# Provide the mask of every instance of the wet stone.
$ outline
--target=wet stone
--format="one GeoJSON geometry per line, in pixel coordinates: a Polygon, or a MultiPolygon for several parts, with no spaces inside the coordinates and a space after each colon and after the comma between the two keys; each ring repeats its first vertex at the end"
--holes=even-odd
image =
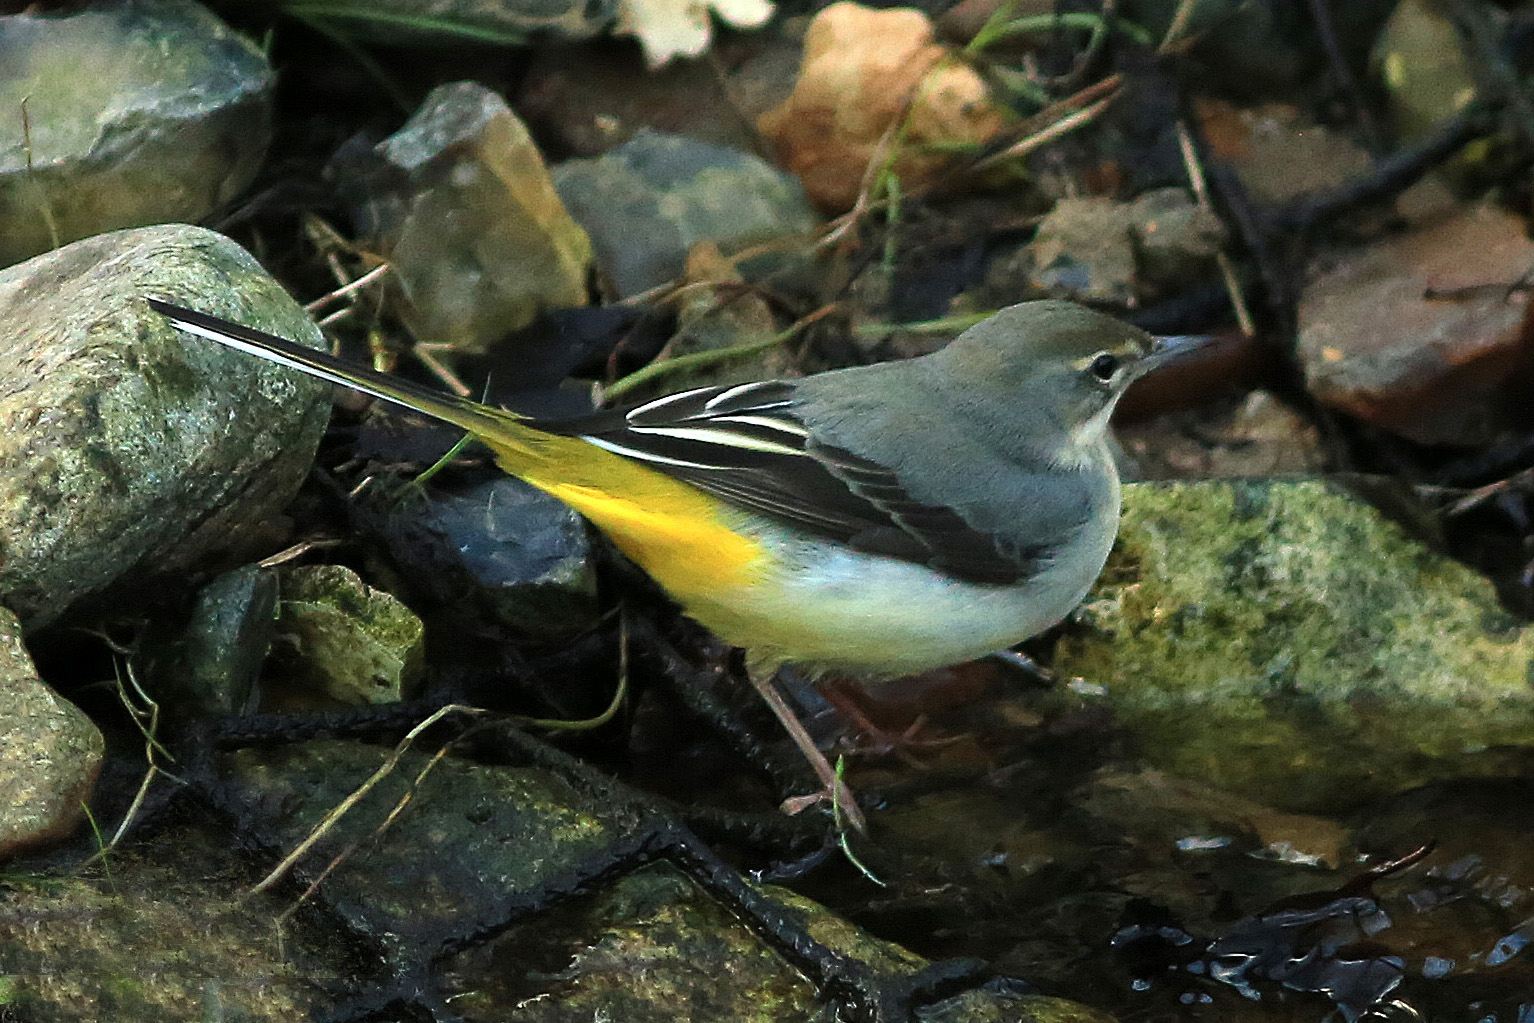
{"type": "MultiPolygon", "coordinates": [[[[454,1005],[472,1015],[493,1016],[498,1005],[519,1004],[524,1023],[574,1023],[596,1019],[623,1020],[627,1023],[670,1023],[675,1020],[813,1020],[828,1010],[812,987],[742,923],[667,864],[627,874],[595,897],[515,928],[489,945],[458,955],[446,965],[454,1005]]],[[[1110,1023],[1112,1018],[1063,1000],[974,990],[921,1008],[915,1018],[923,1023],[1110,1023]]],[[[870,937],[811,901],[782,890],[765,889],[823,945],[886,976],[898,976],[919,970],[926,961],[896,946],[870,937]]]]}
{"type": "Polygon", "coordinates": [[[161,705],[194,718],[229,716],[253,712],[259,701],[258,677],[275,632],[278,589],[276,573],[251,565],[218,576],[200,590],[181,632],[163,642],[153,654],[143,682],[161,705]]]}
{"type": "Polygon", "coordinates": [[[292,904],[289,894],[250,895],[241,857],[193,831],[175,830],[160,835],[163,844],[151,850],[115,848],[99,876],[7,877],[0,892],[0,1004],[12,1018],[33,1023],[77,1023],[87,1020],[139,1023],[222,1020],[250,1023],[286,1023],[307,1018],[332,1001],[345,970],[355,968],[333,934],[290,922],[278,928],[273,922],[292,904]]]}
{"type": "MultiPolygon", "coordinates": [[[[642,130],[629,142],[601,158],[568,161],[553,170],[554,183],[571,214],[590,232],[600,271],[617,297],[628,297],[680,278],[689,252],[698,242],[713,242],[728,255],[776,239],[808,235],[818,222],[797,182],[755,156],[683,137],[642,130]]],[[[741,268],[749,278],[754,263],[741,268]]]]}
{"type": "Polygon", "coordinates": [[[19,622],[10,611],[0,607],[0,740],[0,863],[23,849],[66,837],[81,819],[84,803],[90,796],[104,753],[104,738],[83,712],[49,688],[38,676],[36,669],[22,642],[19,622]]]}
{"type": "Polygon", "coordinates": [[[296,648],[294,677],[297,684],[351,706],[396,702],[411,696],[423,670],[424,627],[420,619],[392,595],[366,585],[355,572],[340,565],[291,566],[280,574],[281,614],[277,627],[279,634],[296,648]]]}
{"type": "Polygon", "coordinates": [[[1512,771],[1534,759],[1534,690],[1529,686],[1534,634],[1500,608],[1490,583],[1459,563],[1430,551],[1369,506],[1324,480],[1134,484],[1125,488],[1123,525],[1114,554],[1083,610],[1084,628],[1066,631],[1053,664],[1060,677],[1079,681],[1060,690],[1061,698],[1106,704],[1148,762],[1169,772],[1203,780],[1282,809],[1315,812],[1341,808],[1431,779],[1512,771]]]}
{"type": "Polygon", "coordinates": [[[178,221],[197,222],[245,190],[265,154],[270,131],[272,70],[259,49],[200,5],[186,0],[139,3],[117,0],[65,10],[35,10],[33,5],[7,5],[24,12],[0,16],[0,129],[0,267],[81,238],[126,227],[178,221]]]}
{"type": "Polygon", "coordinates": [[[502,476],[459,488],[434,488],[429,496],[372,489],[359,496],[359,513],[384,543],[391,560],[416,591],[436,604],[470,609],[478,617],[488,617],[523,638],[546,640],[564,639],[592,625],[598,614],[591,542],[582,518],[565,504],[518,479],[502,476]]]}
{"type": "MultiPolygon", "coordinates": [[[[539,770],[482,766],[450,758],[439,761],[415,784],[433,750],[410,752],[295,867],[295,879],[304,884],[339,853],[361,842],[318,891],[323,904],[353,929],[403,953],[435,952],[451,938],[476,934],[552,900],[583,879],[583,866],[598,874],[603,849],[617,836],[613,825],[565,782],[539,770]],[[374,839],[380,824],[408,793],[410,808],[374,839]]],[[[272,750],[243,750],[221,757],[219,772],[252,814],[245,822],[280,848],[291,849],[383,764],[389,750],[350,742],[318,741],[272,750]]]]}
{"type": "MultiPolygon", "coordinates": [[[[341,851],[347,852],[312,897],[357,936],[378,943],[387,961],[411,963],[434,957],[436,992],[469,1018],[499,1018],[510,1004],[526,1023],[571,1023],[603,1018],[638,1023],[691,1019],[807,1020],[827,1010],[809,983],[747,925],[670,864],[632,855],[634,830],[646,826],[630,806],[598,806],[594,797],[544,769],[480,765],[445,756],[428,766],[432,750],[409,751],[299,862],[288,884],[305,885],[341,851]],[[379,827],[408,795],[409,801],[385,828],[379,827]]],[[[241,829],[274,848],[291,849],[379,768],[389,750],[344,741],[316,741],[274,750],[247,750],[221,755],[217,766],[234,805],[245,806],[241,829]]],[[[896,978],[921,970],[926,960],[871,936],[815,903],[777,888],[763,888],[779,914],[815,941],[878,976],[896,978]]],[[[933,1023],[1108,1020],[1072,1002],[975,990],[923,1008],[918,1018],[933,1023]]]]}
{"type": "Polygon", "coordinates": [[[270,363],[182,334],[144,303],[144,295],[155,295],[317,347],[321,337],[311,319],[245,251],[224,236],[186,225],[168,225],[97,235],[0,271],[0,550],[0,594],[30,632],[88,605],[147,603],[209,561],[270,548],[269,524],[292,496],[309,468],[330,408],[327,386],[270,363]]]}

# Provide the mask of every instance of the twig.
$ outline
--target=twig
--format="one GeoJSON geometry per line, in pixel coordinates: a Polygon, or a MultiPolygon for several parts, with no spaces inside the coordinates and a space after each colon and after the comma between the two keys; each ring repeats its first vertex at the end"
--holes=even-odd
{"type": "MultiPolygon", "coordinates": [[[[414,798],[414,794],[430,772],[452,748],[453,743],[449,742],[440,747],[417,774],[383,820],[368,837],[375,839],[389,828],[414,798]]],[[[352,855],[362,844],[364,838],[360,836],[337,854],[319,872],[300,895],[274,921],[279,925],[291,917],[318,889],[321,883],[352,855]]]]}
{"type": "Polygon", "coordinates": [[[1337,37],[1331,9],[1331,0],[1308,0],[1308,8],[1332,73],[1342,90],[1347,96],[1351,111],[1372,151],[1377,152],[1382,148],[1384,135],[1374,117],[1369,103],[1351,70],[1337,37]]]}
{"type": "Polygon", "coordinates": [[[828,304],[801,318],[784,330],[767,338],[731,347],[691,353],[648,365],[624,377],[601,389],[602,401],[608,402],[645,383],[682,370],[711,366],[721,362],[757,354],[785,343],[813,323],[838,309],[836,304],[828,304]]]}
{"type": "Polygon", "coordinates": [[[1434,167],[1456,153],[1468,143],[1494,130],[1493,116],[1497,107],[1491,103],[1473,102],[1454,116],[1445,120],[1433,134],[1375,163],[1369,174],[1325,195],[1307,198],[1276,211],[1268,218],[1273,228],[1302,233],[1353,208],[1395,195],[1420,179],[1434,167]]]}
{"type": "Polygon", "coordinates": [[[392,270],[393,265],[388,262],[381,262],[360,276],[315,299],[304,306],[305,311],[313,315],[326,306],[344,297],[350,296],[359,290],[366,287],[392,270]]]}
{"type": "Polygon", "coordinates": [[[1158,56],[1167,56],[1181,45],[1198,0],[1181,0],[1172,20],[1157,50],[1158,56]]]}
{"type": "Polygon", "coordinates": [[[1114,74],[1046,107],[1028,119],[1018,131],[1022,134],[1019,140],[997,153],[991,154],[964,168],[965,173],[983,170],[1005,159],[1023,155],[1092,120],[1117,96],[1124,80],[1122,74],[1114,74]]]}
{"type": "MultiPolygon", "coordinates": [[[[1255,323],[1246,302],[1234,264],[1227,252],[1222,248],[1215,253],[1216,263],[1240,329],[1249,338],[1255,336],[1255,323]]],[[[1206,180],[1190,133],[1185,122],[1180,119],[1175,123],[1180,152],[1192,191],[1199,206],[1203,209],[1212,211],[1206,180]]]]}
{"type": "Polygon", "coordinates": [[[302,541],[292,545],[258,562],[258,566],[262,568],[273,568],[294,560],[312,551],[332,548],[340,546],[347,541],[337,538],[335,539],[315,539],[302,541]]]}
{"type": "Polygon", "coordinates": [[[23,150],[26,175],[26,179],[36,193],[39,207],[49,234],[50,248],[58,248],[61,243],[61,235],[46,191],[34,175],[33,154],[30,117],[28,107],[30,94],[20,99],[20,110],[23,132],[23,150]]]}

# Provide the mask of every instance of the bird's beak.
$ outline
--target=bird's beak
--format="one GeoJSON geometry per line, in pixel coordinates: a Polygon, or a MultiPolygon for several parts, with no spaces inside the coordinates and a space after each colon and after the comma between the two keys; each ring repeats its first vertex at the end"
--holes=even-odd
{"type": "Polygon", "coordinates": [[[1142,375],[1172,361],[1177,360],[1206,347],[1217,339],[1212,335],[1183,335],[1161,336],[1153,336],[1153,346],[1150,354],[1141,360],[1138,367],[1142,375]]]}

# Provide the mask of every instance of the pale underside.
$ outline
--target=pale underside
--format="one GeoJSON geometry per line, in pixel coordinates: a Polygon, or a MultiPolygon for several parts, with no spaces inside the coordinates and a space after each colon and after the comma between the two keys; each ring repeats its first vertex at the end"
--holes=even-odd
{"type": "MultiPolygon", "coordinates": [[[[686,612],[729,643],[744,647],[754,670],[767,671],[786,663],[815,675],[832,672],[874,678],[913,674],[966,661],[1005,649],[1058,623],[1080,603],[1101,569],[1113,540],[1112,531],[1104,530],[1078,544],[1067,544],[1045,570],[1015,585],[986,585],[957,580],[910,561],[854,551],[837,544],[813,540],[759,520],[750,529],[757,539],[770,547],[775,568],[762,584],[732,591],[726,601],[715,602],[703,595],[682,598],[686,612]]],[[[1117,518],[1116,493],[1112,521],[1117,518]]]]}

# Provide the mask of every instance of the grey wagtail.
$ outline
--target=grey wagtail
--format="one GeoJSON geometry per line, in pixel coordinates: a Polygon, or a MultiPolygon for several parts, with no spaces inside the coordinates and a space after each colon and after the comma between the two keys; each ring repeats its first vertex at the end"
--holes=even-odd
{"type": "Polygon", "coordinates": [[[558,421],[529,418],[393,378],[271,335],[153,299],[150,305],[181,330],[398,404],[462,428],[491,449],[500,467],[580,511],[680,603],[687,614],[748,654],[753,679],[802,746],[809,739],[765,680],[765,671],[782,664],[875,677],[911,674],[983,656],[1033,636],[1061,620],[1081,601],[1103,566],[1117,531],[1121,483],[1107,443],[1108,419],[1126,386],[1176,349],[1109,316],[1062,301],[1035,301],[1003,309],[929,356],[788,379],[690,389],[623,410],[558,421]]]}

